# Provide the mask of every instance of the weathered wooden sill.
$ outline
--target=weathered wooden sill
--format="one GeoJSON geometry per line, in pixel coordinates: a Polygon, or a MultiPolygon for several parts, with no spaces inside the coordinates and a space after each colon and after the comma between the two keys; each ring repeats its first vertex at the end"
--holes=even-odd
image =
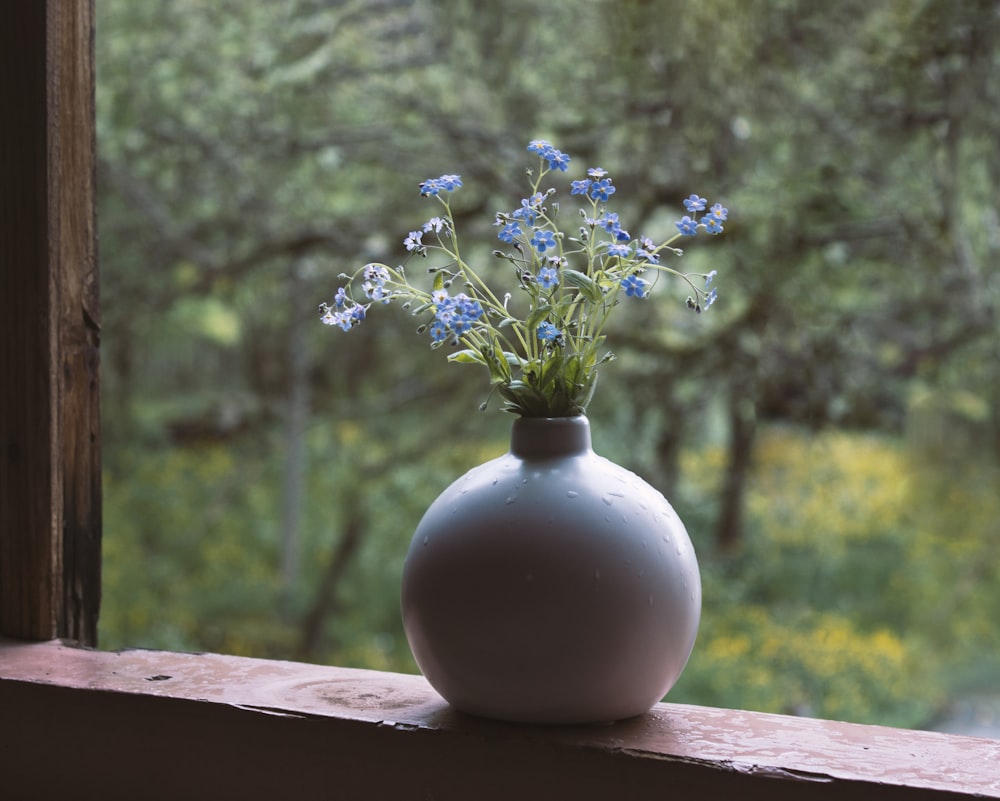
{"type": "Polygon", "coordinates": [[[646,715],[611,725],[580,727],[527,727],[475,719],[451,710],[422,677],[218,655],[136,651],[111,653],[73,648],[56,642],[28,643],[0,639],[0,787],[10,799],[70,797],[138,798],[244,798],[587,799],[662,798],[723,799],[889,799],[1000,798],[1000,741],[755,713],[661,703],[646,715]]]}

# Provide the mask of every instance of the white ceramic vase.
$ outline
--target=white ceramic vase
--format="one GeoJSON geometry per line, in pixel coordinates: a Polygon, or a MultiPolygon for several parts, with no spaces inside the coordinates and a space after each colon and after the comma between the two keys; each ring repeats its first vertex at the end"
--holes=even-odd
{"type": "Polygon", "coordinates": [[[608,722],[641,714],[660,700],[679,678],[692,650],[700,620],[701,586],[696,557],[684,525],[662,494],[631,472],[594,453],[587,417],[545,419],[521,418],[513,423],[510,452],[469,471],[434,500],[416,529],[404,566],[401,599],[404,626],[413,655],[429,683],[453,706],[468,713],[510,721],[557,724],[608,722]]]}

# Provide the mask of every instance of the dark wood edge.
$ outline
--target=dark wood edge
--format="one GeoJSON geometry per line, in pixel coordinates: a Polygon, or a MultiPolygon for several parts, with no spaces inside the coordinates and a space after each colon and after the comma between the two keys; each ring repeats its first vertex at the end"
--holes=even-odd
{"type": "Polygon", "coordinates": [[[454,711],[418,676],[208,654],[185,654],[137,650],[112,653],[70,647],[56,642],[30,644],[0,640],[0,705],[6,719],[0,735],[0,758],[40,766],[53,751],[72,750],[76,778],[123,792],[145,772],[170,770],[163,797],[179,791],[182,781],[232,791],[235,786],[253,798],[298,785],[306,797],[345,788],[379,799],[405,794],[417,798],[628,798],[650,793],[696,798],[886,799],[1000,798],[1000,741],[768,714],[661,703],[644,716],[608,725],[567,727],[522,726],[477,719],[454,711]]]}

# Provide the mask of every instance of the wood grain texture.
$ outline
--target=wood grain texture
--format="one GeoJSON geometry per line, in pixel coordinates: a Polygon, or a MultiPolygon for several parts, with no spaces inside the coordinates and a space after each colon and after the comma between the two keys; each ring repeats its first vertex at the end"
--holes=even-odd
{"type": "Polygon", "coordinates": [[[99,320],[95,212],[93,0],[16,0],[4,5],[4,23],[0,27],[0,275],[0,633],[37,640],[60,636],[86,643],[95,643],[100,572],[99,320]]]}
{"type": "MultiPolygon", "coordinates": [[[[74,761],[69,774],[81,791],[99,783],[105,798],[127,797],[146,776],[159,776],[155,787],[144,786],[143,798],[200,797],[293,798],[616,799],[642,798],[891,800],[1000,798],[1000,741],[767,714],[661,703],[644,715],[610,725],[543,727],[498,723],[454,712],[419,676],[216,655],[134,651],[105,653],[49,643],[17,644],[0,642],[0,703],[7,725],[0,728],[0,770],[5,754],[26,769],[31,759],[46,759],[46,748],[62,753],[61,738],[74,761]],[[100,719],[100,737],[94,738],[93,721],[100,719]]],[[[48,776],[51,798],[66,789],[48,776]]]]}
{"type": "Polygon", "coordinates": [[[56,456],[62,466],[59,500],[62,506],[61,552],[62,562],[61,606],[58,613],[57,636],[96,645],[101,573],[101,499],[99,347],[100,321],[96,243],[96,159],[94,37],[94,0],[50,0],[48,38],[57,56],[49,60],[49,92],[55,103],[56,127],[50,134],[49,173],[55,185],[49,193],[50,215],[58,230],[50,230],[50,254],[56,254],[50,274],[57,278],[52,294],[58,321],[58,332],[53,334],[58,351],[58,433],[56,456]]]}

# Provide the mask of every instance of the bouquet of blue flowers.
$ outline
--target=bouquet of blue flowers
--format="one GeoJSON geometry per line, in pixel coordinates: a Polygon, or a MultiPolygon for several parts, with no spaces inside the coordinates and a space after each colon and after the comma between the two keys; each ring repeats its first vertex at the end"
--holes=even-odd
{"type": "Polygon", "coordinates": [[[659,276],[666,274],[684,281],[691,290],[686,305],[697,313],[708,309],[718,297],[712,282],[717,272],[686,274],[661,262],[662,256],[680,257],[684,252],[673,244],[682,237],[721,233],[729,211],[694,194],[682,201],[688,213],[676,223],[677,233],[661,244],[642,236],[633,238],[608,206],[617,189],[605,170],[591,167],[582,179],[570,181],[570,195],[580,198],[580,225],[570,234],[560,229],[556,188],[543,188],[543,183],[553,172],[566,172],[571,158],[544,140],[534,140],[527,149],[538,157],[538,169],[527,171],[531,190],[516,209],[495,215],[501,247],[492,254],[513,267],[513,292],[497,290],[463,258],[451,206],[451,195],[463,185],[458,175],[446,175],[420,183],[420,195],[437,200],[443,209],[405,237],[403,244],[408,254],[426,257],[431,251],[443,255],[442,263],[430,268],[426,288],[411,282],[406,267],[371,263],[346,276],[331,302],[320,305],[321,321],[348,331],[365,320],[373,304],[399,302],[422,321],[417,331],[429,335],[430,347],[450,346],[449,361],[486,367],[495,390],[504,399],[504,410],[526,417],[568,417],[583,414],[594,392],[599,367],[615,357],[605,349],[605,329],[613,310],[623,303],[647,299],[659,276]]]}

